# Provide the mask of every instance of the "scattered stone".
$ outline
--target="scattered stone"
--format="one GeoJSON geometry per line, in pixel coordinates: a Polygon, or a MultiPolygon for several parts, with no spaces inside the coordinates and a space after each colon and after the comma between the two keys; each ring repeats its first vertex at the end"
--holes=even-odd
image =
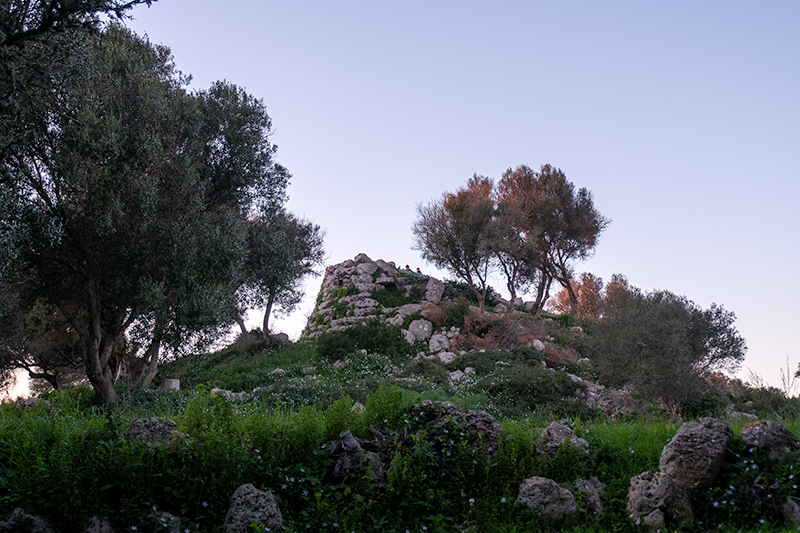
{"type": "Polygon", "coordinates": [[[551,457],[555,457],[562,443],[566,443],[581,450],[584,454],[588,454],[589,450],[589,446],[587,441],[577,436],[572,429],[561,423],[553,421],[540,435],[536,445],[539,452],[551,457]]]}
{"type": "Polygon", "coordinates": [[[800,505],[795,501],[791,498],[787,497],[784,501],[780,507],[780,511],[784,519],[789,522],[796,525],[800,523],[800,505]]]}
{"type": "Polygon", "coordinates": [[[347,357],[343,360],[338,360],[332,364],[334,369],[339,369],[344,367],[350,364],[350,360],[347,357]]]}
{"type": "Polygon", "coordinates": [[[749,413],[731,410],[726,413],[726,418],[733,421],[746,420],[755,421],[759,419],[756,415],[749,413]]]}
{"type": "Polygon", "coordinates": [[[585,496],[584,500],[587,504],[587,509],[597,515],[601,515],[605,510],[605,505],[602,499],[602,495],[606,489],[606,485],[600,481],[597,477],[593,477],[587,480],[585,479],[579,479],[575,481],[573,494],[577,491],[583,492],[585,496]]]}
{"type": "Polygon", "coordinates": [[[287,372],[285,370],[280,368],[277,368],[275,369],[268,374],[272,375],[283,375],[287,372]]]}
{"type": "Polygon", "coordinates": [[[52,411],[52,404],[47,400],[42,399],[37,397],[22,399],[17,400],[17,406],[23,409],[28,410],[39,407],[42,407],[48,411],[52,411]]]}
{"type": "MultiPolygon", "coordinates": [[[[335,480],[340,481],[358,472],[367,463],[370,474],[377,487],[386,486],[386,473],[382,467],[379,456],[372,450],[365,450],[364,445],[368,446],[373,443],[354,437],[349,429],[339,434],[340,440],[332,442],[328,448],[327,455],[337,459],[331,474],[335,480]]],[[[370,425],[370,430],[376,437],[376,443],[379,436],[382,443],[388,436],[393,436],[393,432],[382,432],[370,425]]]]}
{"type": "Polygon", "coordinates": [[[694,517],[688,490],[684,484],[665,473],[645,472],[632,478],[628,494],[627,511],[630,517],[637,523],[641,522],[654,529],[659,529],[670,523],[693,525],[694,517]]]}
{"type": "Polygon", "coordinates": [[[455,383],[460,381],[460,380],[464,378],[465,374],[460,370],[455,370],[457,371],[450,372],[449,377],[451,381],[455,383]]]}
{"type": "Polygon", "coordinates": [[[434,304],[438,304],[440,303],[445,290],[445,286],[443,282],[439,280],[434,278],[430,278],[426,286],[425,293],[425,300],[434,304]]]}
{"type": "Polygon", "coordinates": [[[165,391],[172,390],[181,390],[181,380],[172,378],[168,378],[161,382],[160,389],[165,391]]]}
{"type": "Polygon", "coordinates": [[[84,533],[115,533],[108,519],[106,518],[102,518],[95,516],[90,518],[86,525],[84,529],[84,533]]]}
{"type": "Polygon", "coordinates": [[[177,430],[177,425],[173,420],[169,419],[160,420],[154,417],[150,418],[136,418],[132,419],[127,429],[127,433],[130,438],[142,437],[149,445],[171,444],[186,436],[177,430]]]}
{"type": "Polygon", "coordinates": [[[520,503],[540,512],[543,517],[549,520],[554,520],[575,514],[577,507],[575,497],[569,489],[548,478],[534,476],[523,481],[519,488],[519,492],[516,503],[520,503]]]}
{"type": "Polygon", "coordinates": [[[213,388],[210,393],[217,395],[222,396],[229,401],[233,402],[238,401],[244,401],[250,398],[250,394],[244,391],[236,393],[232,392],[233,391],[217,388],[213,388]]]}
{"type": "Polygon", "coordinates": [[[484,411],[472,410],[463,410],[448,402],[435,402],[427,400],[418,405],[420,416],[426,419],[434,433],[455,430],[463,432],[466,439],[472,446],[480,448],[486,453],[493,455],[497,452],[499,435],[503,427],[490,415],[484,411]]]}
{"type": "Polygon", "coordinates": [[[750,423],[744,426],[740,433],[740,438],[749,445],[763,449],[766,453],[769,461],[776,462],[782,459],[785,453],[800,453],[800,439],[793,433],[778,423],[764,420],[761,420],[756,422],[750,423]]]}
{"type": "Polygon", "coordinates": [[[722,467],[726,452],[728,442],[734,433],[728,424],[720,420],[706,417],[682,425],[668,444],[663,448],[660,460],[660,471],[668,474],[673,478],[682,482],[688,486],[708,487],[714,482],[722,467]]]}
{"type": "Polygon", "coordinates": [[[450,341],[446,333],[439,332],[435,334],[430,337],[429,344],[429,351],[433,353],[444,351],[449,349],[450,345],[450,341]]]}
{"type": "Polygon", "coordinates": [[[53,533],[54,529],[45,519],[39,516],[32,515],[20,508],[15,508],[6,520],[0,523],[0,533],[24,532],[31,533],[53,533]]]}
{"type": "Polygon", "coordinates": [[[439,352],[435,357],[444,365],[450,364],[456,360],[457,356],[450,352],[439,352]]]}
{"type": "Polygon", "coordinates": [[[258,490],[254,485],[248,483],[237,488],[234,494],[225,521],[224,526],[226,533],[245,533],[251,530],[250,523],[261,524],[272,530],[283,529],[282,515],[276,501],[271,492],[258,490]]]}
{"type": "Polygon", "coordinates": [[[543,342],[542,341],[538,339],[534,339],[530,344],[532,347],[539,351],[543,351],[545,350],[545,346],[543,342]]]}
{"type": "Polygon", "coordinates": [[[408,334],[407,332],[406,340],[411,344],[428,339],[431,335],[433,330],[433,326],[431,322],[425,319],[418,319],[413,321],[412,321],[408,328],[408,334]]]}

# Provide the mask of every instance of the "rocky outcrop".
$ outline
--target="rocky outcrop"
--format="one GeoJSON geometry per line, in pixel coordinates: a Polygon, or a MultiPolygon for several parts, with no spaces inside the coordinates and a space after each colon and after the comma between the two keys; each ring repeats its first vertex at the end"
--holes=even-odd
{"type": "Polygon", "coordinates": [[[668,474],[688,486],[708,487],[713,483],[720,471],[724,462],[728,442],[734,433],[727,423],[713,418],[700,418],[700,419],[684,424],[676,433],[670,442],[663,448],[659,467],[661,472],[668,474]]]}
{"type": "Polygon", "coordinates": [[[788,453],[792,453],[796,454],[800,453],[800,439],[795,434],[776,422],[762,420],[756,422],[750,423],[744,426],[740,433],[740,438],[748,445],[762,449],[766,454],[768,459],[774,462],[783,458],[784,454],[788,453]]]}
{"type": "Polygon", "coordinates": [[[35,533],[54,533],[52,526],[42,517],[29,514],[24,510],[16,507],[5,521],[0,522],[0,533],[24,532],[35,533]]]}
{"type": "MultiPolygon", "coordinates": [[[[368,472],[377,487],[386,485],[386,473],[382,467],[380,458],[374,450],[365,450],[364,447],[371,445],[369,441],[359,439],[352,435],[351,430],[346,430],[339,434],[340,440],[332,443],[328,448],[328,455],[337,459],[331,475],[334,480],[341,481],[359,471],[366,466],[368,472]]],[[[370,431],[377,431],[384,441],[387,437],[393,436],[393,431],[390,436],[381,432],[372,426],[370,431]]]]}
{"type": "Polygon", "coordinates": [[[171,444],[177,439],[184,437],[183,433],[177,431],[177,427],[175,422],[169,419],[160,420],[156,418],[133,418],[130,423],[127,430],[128,436],[132,438],[141,437],[149,444],[153,445],[166,444],[171,444]]]}
{"type": "Polygon", "coordinates": [[[258,490],[254,485],[248,483],[237,488],[233,495],[231,503],[224,524],[224,530],[228,533],[244,533],[251,531],[250,524],[263,525],[270,530],[276,530],[283,529],[283,519],[277,503],[271,492],[258,490]]]}
{"type": "Polygon", "coordinates": [[[375,318],[392,325],[401,325],[406,316],[419,312],[421,308],[420,301],[407,301],[395,306],[385,306],[378,302],[381,291],[389,291],[395,294],[394,300],[401,299],[411,300],[414,294],[419,295],[418,300],[424,300],[435,304],[440,301],[444,290],[444,283],[426,276],[409,271],[399,271],[393,264],[380,260],[374,261],[362,253],[355,258],[327,268],[322,283],[316,306],[310,317],[304,334],[312,338],[327,330],[340,331],[355,324],[362,324],[375,318]]]}
{"type": "Polygon", "coordinates": [[[693,525],[694,517],[688,490],[684,484],[665,473],[645,472],[632,478],[628,494],[627,509],[629,515],[635,523],[642,523],[654,529],[659,529],[668,524],[682,524],[693,525]]]}
{"type": "Polygon", "coordinates": [[[435,435],[439,433],[456,432],[463,437],[474,447],[479,448],[489,454],[495,454],[498,449],[498,442],[502,427],[493,417],[484,411],[472,410],[463,410],[450,402],[440,402],[424,401],[418,406],[419,414],[428,424],[428,432],[435,435]]]}
{"type": "Polygon", "coordinates": [[[537,511],[546,519],[551,520],[562,519],[575,514],[577,510],[577,503],[574,495],[566,486],[557,484],[554,480],[538,476],[534,476],[523,481],[520,487],[516,503],[523,504],[537,511]]]}
{"type": "Polygon", "coordinates": [[[588,442],[584,439],[577,436],[572,429],[557,421],[553,421],[540,435],[536,445],[539,452],[549,457],[555,457],[560,447],[564,444],[577,448],[584,454],[588,454],[589,450],[588,442]]]}

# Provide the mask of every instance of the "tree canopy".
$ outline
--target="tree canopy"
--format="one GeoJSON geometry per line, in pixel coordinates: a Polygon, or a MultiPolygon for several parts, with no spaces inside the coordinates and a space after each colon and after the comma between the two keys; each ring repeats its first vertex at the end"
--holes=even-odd
{"type": "Polygon", "coordinates": [[[558,281],[568,292],[572,312],[577,314],[577,298],[572,287],[575,263],[592,255],[599,235],[610,222],[594,208],[591,193],[584,188],[576,189],[561,170],[544,164],[538,172],[524,165],[514,169],[508,169],[496,185],[488,178],[475,175],[465,187],[453,193],[445,193],[440,200],[417,206],[417,219],[413,225],[414,247],[420,251],[424,259],[451,272],[470,287],[482,303],[486,298],[488,276],[497,269],[504,277],[512,299],[532,288],[537,292],[532,312],[538,315],[547,300],[552,280],[558,281]]]}
{"type": "MultiPolygon", "coordinates": [[[[134,380],[145,385],[156,373],[160,345],[166,343],[174,347],[199,334],[212,333],[236,320],[236,291],[247,265],[249,219],[263,216],[278,217],[285,203],[289,173],[275,161],[276,146],[269,141],[271,122],[262,102],[229,82],[216,82],[208,90],[190,94],[184,87],[186,80],[175,68],[168,48],[154,45],[121,27],[112,25],[103,31],[82,35],[76,52],[60,67],[61,76],[39,97],[29,115],[37,126],[16,141],[7,143],[3,157],[4,242],[9,275],[29,292],[27,312],[41,299],[58,310],[80,338],[86,373],[102,404],[114,402],[115,347],[131,331],[149,340],[134,380]]],[[[275,262],[275,270],[296,269],[298,265],[275,262]]]]}

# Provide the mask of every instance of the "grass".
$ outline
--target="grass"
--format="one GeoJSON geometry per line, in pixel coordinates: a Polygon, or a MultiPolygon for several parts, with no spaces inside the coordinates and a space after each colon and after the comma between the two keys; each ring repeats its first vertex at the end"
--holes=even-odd
{"type": "MultiPolygon", "coordinates": [[[[680,425],[655,415],[612,420],[571,397],[576,386],[567,374],[577,368],[549,369],[542,366],[542,353],[530,348],[467,353],[449,365],[421,358],[413,363],[388,340],[362,349],[377,332],[353,332],[354,343],[335,356],[320,354],[318,342],[305,341],[255,354],[235,346],[213,353],[177,360],[162,367],[162,376],[181,378],[183,391],[159,392],[120,387],[120,403],[111,414],[90,405],[94,393],[86,388],[47,394],[53,410],[40,406],[27,411],[12,405],[0,405],[0,518],[19,506],[43,515],[60,531],[70,531],[93,515],[109,517],[116,531],[160,531],[152,512],[163,511],[182,517],[184,530],[203,532],[219,532],[236,486],[247,482],[272,491],[281,506],[287,531],[485,532],[560,531],[641,531],[626,515],[625,504],[630,478],[645,471],[657,471],[661,450],[680,425]],[[536,474],[566,483],[596,475],[607,487],[604,497],[607,510],[601,517],[589,513],[577,522],[546,523],[535,512],[514,503],[520,482],[536,474]],[[370,438],[370,423],[408,437],[381,456],[389,470],[386,487],[376,489],[365,470],[338,482],[329,477],[334,460],[326,455],[327,446],[346,428],[361,438],[370,438]],[[503,427],[497,455],[484,455],[457,434],[429,433],[413,406],[426,399],[451,401],[465,408],[484,408],[497,417],[503,427]],[[125,434],[132,417],[171,417],[187,438],[172,447],[152,447],[125,434]],[[549,459],[536,450],[538,434],[553,420],[563,420],[590,444],[588,456],[568,447],[549,459]],[[230,401],[210,392],[213,387],[251,393],[243,400],[230,401]],[[449,373],[470,367],[476,372],[453,384],[449,373]],[[339,356],[350,361],[340,368],[333,364],[339,356]]],[[[800,498],[793,476],[800,468],[797,459],[773,468],[736,438],[729,445],[729,458],[719,483],[710,490],[692,492],[699,524],[681,531],[730,530],[785,531],[787,527],[770,509],[754,506],[744,491],[759,475],[780,485],[781,493],[800,498]]],[[[798,420],[783,420],[785,427],[800,432],[798,420]]],[[[732,422],[736,435],[745,422],[732,422]]]]}

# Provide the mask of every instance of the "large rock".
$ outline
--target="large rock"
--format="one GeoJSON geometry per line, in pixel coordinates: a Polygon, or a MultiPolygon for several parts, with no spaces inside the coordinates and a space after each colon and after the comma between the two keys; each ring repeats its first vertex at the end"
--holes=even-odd
{"type": "Polygon", "coordinates": [[[35,533],[55,533],[52,527],[43,517],[32,515],[20,508],[15,508],[5,521],[0,522],[0,533],[14,533],[18,532],[35,533]]]}
{"type": "Polygon", "coordinates": [[[485,452],[493,455],[497,452],[499,435],[503,427],[490,415],[484,411],[469,410],[465,411],[448,402],[436,402],[425,400],[417,407],[419,414],[428,423],[433,434],[457,430],[462,434],[472,446],[480,448],[485,452]]]}
{"type": "Polygon", "coordinates": [[[226,533],[245,533],[251,531],[250,523],[263,524],[271,530],[283,529],[282,515],[276,501],[271,492],[258,490],[254,485],[248,483],[237,488],[233,495],[231,503],[225,521],[224,526],[226,533]]]}
{"type": "Polygon", "coordinates": [[[417,342],[427,340],[431,335],[434,327],[430,321],[423,319],[418,319],[411,322],[408,328],[406,339],[411,345],[417,342]]]}
{"type": "Polygon", "coordinates": [[[766,452],[768,460],[775,462],[781,460],[785,454],[790,452],[796,454],[800,453],[800,439],[795,434],[776,422],[762,420],[756,422],[750,423],[744,426],[740,433],[740,438],[746,443],[751,446],[761,448],[766,452]]]}
{"type": "Polygon", "coordinates": [[[669,523],[693,525],[694,517],[688,490],[684,484],[665,473],[645,472],[632,478],[628,494],[627,511],[630,517],[637,523],[641,522],[654,529],[660,529],[669,523]]]}
{"type": "Polygon", "coordinates": [[[519,488],[519,492],[516,502],[523,504],[539,512],[546,519],[553,520],[567,517],[576,513],[577,507],[576,499],[570,490],[550,479],[534,476],[523,481],[519,488]]]}
{"type": "Polygon", "coordinates": [[[434,278],[430,278],[426,286],[425,293],[425,300],[432,303],[436,304],[440,303],[445,290],[445,286],[443,282],[439,280],[434,278]]]}
{"type": "Polygon", "coordinates": [[[375,452],[363,449],[365,442],[353,436],[350,430],[345,430],[339,434],[340,440],[332,443],[328,449],[328,455],[337,459],[332,472],[332,476],[334,480],[340,481],[358,472],[366,463],[370,475],[377,486],[384,486],[386,481],[386,474],[383,470],[379,456],[375,452]]]}
{"type": "Polygon", "coordinates": [[[660,471],[665,473],[689,486],[708,487],[714,482],[722,467],[726,452],[728,442],[734,433],[728,424],[720,420],[712,418],[701,418],[681,426],[672,439],[663,449],[660,460],[660,471]]]}
{"type": "Polygon", "coordinates": [[[540,435],[536,445],[538,450],[542,453],[550,457],[555,457],[562,443],[566,443],[581,450],[584,454],[588,454],[589,450],[589,446],[587,441],[579,437],[568,427],[554,420],[540,435]]]}
{"type": "Polygon", "coordinates": [[[107,518],[101,518],[97,516],[92,516],[86,524],[84,529],[84,533],[114,533],[114,530],[107,518]]]}
{"type": "Polygon", "coordinates": [[[596,476],[589,479],[579,479],[575,481],[573,493],[574,495],[577,491],[581,491],[587,510],[591,511],[596,515],[600,515],[604,512],[605,507],[602,496],[606,489],[606,485],[600,481],[596,476]]]}
{"type": "Polygon", "coordinates": [[[170,419],[160,420],[151,416],[151,418],[136,418],[132,419],[128,427],[127,432],[130,438],[142,437],[148,444],[170,444],[185,435],[177,430],[176,423],[170,419]]]}
{"type": "Polygon", "coordinates": [[[429,350],[431,353],[435,353],[447,350],[450,348],[450,341],[446,333],[440,332],[431,336],[429,342],[429,350]]]}

